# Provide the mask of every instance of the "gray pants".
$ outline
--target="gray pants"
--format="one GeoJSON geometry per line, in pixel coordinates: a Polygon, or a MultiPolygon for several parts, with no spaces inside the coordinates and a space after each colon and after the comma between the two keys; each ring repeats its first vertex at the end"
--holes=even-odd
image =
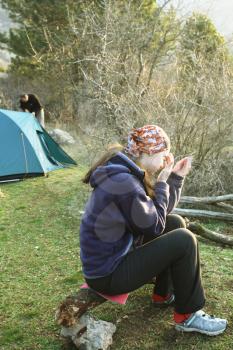
{"type": "Polygon", "coordinates": [[[44,109],[43,109],[39,110],[39,111],[35,113],[35,116],[43,128],[44,127],[45,127],[44,113],[44,109]]]}

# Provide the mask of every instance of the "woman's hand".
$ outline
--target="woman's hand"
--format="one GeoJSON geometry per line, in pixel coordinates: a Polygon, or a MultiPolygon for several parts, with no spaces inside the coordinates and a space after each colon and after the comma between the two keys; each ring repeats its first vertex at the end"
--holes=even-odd
{"type": "Polygon", "coordinates": [[[187,175],[190,171],[191,169],[192,157],[186,157],[177,162],[172,170],[172,172],[178,175],[183,177],[187,175]]]}
{"type": "Polygon", "coordinates": [[[164,167],[159,174],[157,178],[157,182],[159,181],[166,182],[172,170],[174,163],[174,157],[171,152],[169,155],[165,157],[164,162],[164,167]]]}

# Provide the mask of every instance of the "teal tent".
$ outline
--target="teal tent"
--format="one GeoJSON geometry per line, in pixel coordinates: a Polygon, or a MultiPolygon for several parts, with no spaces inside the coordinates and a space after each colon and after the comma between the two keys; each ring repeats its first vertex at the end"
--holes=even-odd
{"type": "Polygon", "coordinates": [[[5,181],[43,175],[51,171],[70,166],[76,165],[76,162],[70,157],[63,150],[51,137],[32,114],[28,113],[0,109],[0,181],[5,181]]]}

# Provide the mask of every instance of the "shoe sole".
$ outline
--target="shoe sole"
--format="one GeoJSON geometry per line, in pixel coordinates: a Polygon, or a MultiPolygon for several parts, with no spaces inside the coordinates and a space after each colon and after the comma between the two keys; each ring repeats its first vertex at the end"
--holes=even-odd
{"type": "Polygon", "coordinates": [[[226,327],[223,329],[218,331],[212,332],[210,332],[203,330],[195,328],[190,328],[184,327],[177,325],[176,324],[175,328],[177,331],[188,332],[196,332],[207,335],[211,336],[215,336],[220,334],[224,332],[226,328],[226,327]]]}

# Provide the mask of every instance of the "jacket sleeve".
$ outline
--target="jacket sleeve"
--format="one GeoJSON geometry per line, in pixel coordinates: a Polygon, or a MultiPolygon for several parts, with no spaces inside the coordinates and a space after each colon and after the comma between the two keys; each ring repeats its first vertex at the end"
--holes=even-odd
{"type": "Polygon", "coordinates": [[[155,199],[153,200],[148,196],[147,196],[143,187],[137,189],[137,191],[132,192],[125,198],[121,198],[119,205],[121,212],[125,219],[127,225],[130,230],[135,236],[142,235],[146,236],[151,239],[152,239],[161,234],[164,230],[166,221],[167,209],[169,198],[169,187],[167,183],[163,182],[157,182],[155,186],[155,199]]]}
{"type": "Polygon", "coordinates": [[[182,189],[184,180],[184,178],[174,173],[171,173],[167,181],[167,183],[169,186],[169,201],[167,210],[167,214],[169,214],[177,205],[180,199],[182,189]]]}

